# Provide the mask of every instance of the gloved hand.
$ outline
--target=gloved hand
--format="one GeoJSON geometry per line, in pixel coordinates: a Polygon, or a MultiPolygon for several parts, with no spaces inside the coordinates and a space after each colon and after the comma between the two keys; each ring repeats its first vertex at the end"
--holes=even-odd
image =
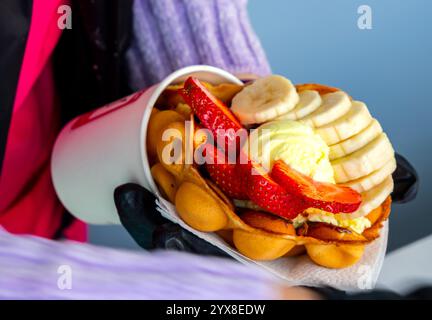
{"type": "Polygon", "coordinates": [[[401,155],[396,152],[397,168],[393,174],[394,186],[394,190],[392,194],[392,198],[393,202],[398,203],[406,203],[414,200],[417,195],[419,186],[419,178],[417,173],[415,169],[408,161],[408,160],[401,155]]]}
{"type": "MultiPolygon", "coordinates": [[[[114,193],[115,204],[122,224],[137,243],[145,249],[155,249],[160,248],[167,249],[171,249],[209,255],[227,256],[224,252],[205,241],[199,238],[186,230],[162,217],[156,208],[156,197],[149,191],[137,184],[130,183],[117,187],[114,193]]],[[[418,189],[418,177],[417,173],[413,167],[405,158],[396,153],[397,165],[397,169],[393,175],[395,186],[392,196],[394,203],[405,203],[413,200],[416,196],[418,189]]]]}
{"type": "Polygon", "coordinates": [[[149,191],[137,184],[130,183],[117,187],[114,193],[115,204],[122,224],[139,246],[147,250],[160,248],[165,249],[171,249],[207,255],[227,256],[222,250],[201,239],[174,223],[162,217],[156,208],[156,197],[149,191]]]}

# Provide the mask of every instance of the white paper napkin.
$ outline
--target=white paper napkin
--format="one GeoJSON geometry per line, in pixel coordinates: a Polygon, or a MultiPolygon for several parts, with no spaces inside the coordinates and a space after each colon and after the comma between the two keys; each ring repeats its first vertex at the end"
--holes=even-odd
{"type": "Polygon", "coordinates": [[[248,258],[241,254],[235,249],[229,245],[220,237],[214,233],[208,233],[197,231],[186,224],[178,215],[174,205],[160,197],[157,202],[158,208],[162,216],[179,225],[201,238],[218,247],[237,260],[245,264],[257,265],[262,268],[273,274],[278,278],[292,285],[321,286],[329,286],[338,289],[352,291],[371,289],[375,287],[383,262],[387,246],[388,230],[388,224],[386,221],[381,231],[381,236],[370,244],[366,246],[364,254],[360,261],[351,267],[340,269],[329,269],[317,265],[310,260],[306,254],[298,257],[285,257],[270,261],[255,261],[248,258]]]}

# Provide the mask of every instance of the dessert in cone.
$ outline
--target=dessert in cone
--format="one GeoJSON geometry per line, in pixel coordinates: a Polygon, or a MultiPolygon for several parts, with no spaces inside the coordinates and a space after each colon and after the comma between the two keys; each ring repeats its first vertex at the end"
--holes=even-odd
{"type": "Polygon", "coordinates": [[[391,210],[392,174],[396,167],[393,149],[377,120],[373,119],[365,104],[355,100],[339,89],[317,84],[292,85],[288,79],[280,76],[268,76],[245,86],[230,84],[211,85],[190,77],[182,84],[168,87],[159,99],[152,114],[147,135],[147,147],[152,166],[152,175],[163,197],[175,204],[179,216],[191,227],[204,232],[216,232],[243,255],[256,260],[270,260],[307,254],[314,263],[329,268],[343,268],[355,264],[362,256],[366,245],[379,237],[381,229],[391,210]],[[246,138],[249,143],[245,145],[238,137],[223,132],[222,145],[212,145],[201,129],[206,129],[214,135],[214,142],[220,133],[219,129],[245,129],[256,128],[257,134],[250,133],[246,138]],[[194,156],[197,151],[214,162],[198,163],[194,156]],[[167,150],[168,146],[181,145],[179,155],[167,150]],[[177,135],[163,136],[170,128],[178,131],[177,135]],[[256,143],[262,148],[252,152],[251,143],[256,143]],[[189,133],[193,139],[186,139],[189,133]],[[168,153],[171,161],[166,161],[168,153]],[[184,125],[189,120],[189,127],[184,125]]]}

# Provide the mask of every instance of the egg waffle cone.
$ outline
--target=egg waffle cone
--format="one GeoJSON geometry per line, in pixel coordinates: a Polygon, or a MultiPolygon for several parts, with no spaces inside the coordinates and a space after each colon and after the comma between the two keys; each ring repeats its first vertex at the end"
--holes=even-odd
{"type": "Polygon", "coordinates": [[[335,92],[338,91],[340,91],[341,90],[337,88],[324,85],[312,83],[308,83],[306,84],[301,84],[295,85],[297,92],[299,92],[307,90],[312,90],[316,91],[321,95],[322,95],[335,92]]]}
{"type": "MultiPolygon", "coordinates": [[[[391,198],[389,197],[377,208],[368,215],[372,225],[361,234],[342,228],[337,228],[325,223],[305,223],[298,231],[290,228],[280,229],[281,224],[289,222],[281,218],[265,213],[260,212],[255,216],[244,220],[235,212],[236,208],[231,200],[211,181],[203,177],[196,165],[183,165],[180,173],[177,166],[172,173],[176,177],[175,196],[174,202],[179,216],[190,226],[200,231],[209,232],[217,232],[241,253],[252,259],[259,260],[272,260],[284,256],[293,256],[306,252],[315,263],[330,268],[342,268],[352,265],[360,259],[364,250],[364,246],[379,237],[379,231],[390,214],[391,198]]],[[[337,91],[340,89],[317,84],[303,84],[295,86],[298,91],[309,90],[317,90],[321,95],[337,91]]],[[[182,102],[177,92],[181,85],[168,88],[164,98],[171,106],[182,102]]],[[[234,92],[238,92],[239,88],[224,87],[220,85],[216,92],[220,95],[227,97],[234,92]],[[228,94],[223,92],[229,90],[228,94]]],[[[159,171],[158,175],[154,177],[158,186],[167,185],[167,182],[156,180],[166,176],[159,171]]],[[[170,172],[170,167],[164,165],[166,170],[170,172]]],[[[158,154],[162,148],[158,148],[158,154]]]]}

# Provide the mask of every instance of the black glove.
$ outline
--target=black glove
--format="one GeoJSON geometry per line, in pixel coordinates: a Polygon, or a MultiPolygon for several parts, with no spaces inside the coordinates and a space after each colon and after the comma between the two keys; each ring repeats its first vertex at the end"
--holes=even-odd
{"type": "MultiPolygon", "coordinates": [[[[224,252],[205,241],[199,238],[186,230],[162,217],[156,208],[156,197],[149,191],[137,184],[130,183],[117,187],[114,193],[115,204],[122,224],[137,243],[142,247],[149,250],[158,248],[171,249],[209,255],[227,256],[224,252]]],[[[397,168],[393,175],[395,186],[392,196],[394,203],[405,203],[413,200],[416,196],[418,189],[418,176],[414,168],[405,158],[396,153],[397,168]]]]}
{"type": "Polygon", "coordinates": [[[321,295],[324,299],[329,300],[428,300],[432,299],[432,286],[423,286],[415,289],[409,292],[410,293],[400,294],[389,290],[377,289],[368,291],[352,293],[349,293],[328,287],[314,288],[308,288],[314,291],[321,295]]]}
{"type": "Polygon", "coordinates": [[[419,178],[417,173],[413,166],[402,156],[396,152],[397,168],[393,174],[394,186],[394,190],[392,194],[392,198],[393,202],[398,203],[406,203],[414,200],[418,192],[419,184],[419,178]]]}
{"type": "Polygon", "coordinates": [[[149,191],[137,184],[130,183],[117,187],[114,193],[115,204],[122,224],[137,243],[140,246],[147,250],[160,248],[165,249],[171,249],[207,255],[227,256],[223,251],[189,232],[178,225],[173,223],[162,217],[156,208],[156,197],[149,191]]]}

